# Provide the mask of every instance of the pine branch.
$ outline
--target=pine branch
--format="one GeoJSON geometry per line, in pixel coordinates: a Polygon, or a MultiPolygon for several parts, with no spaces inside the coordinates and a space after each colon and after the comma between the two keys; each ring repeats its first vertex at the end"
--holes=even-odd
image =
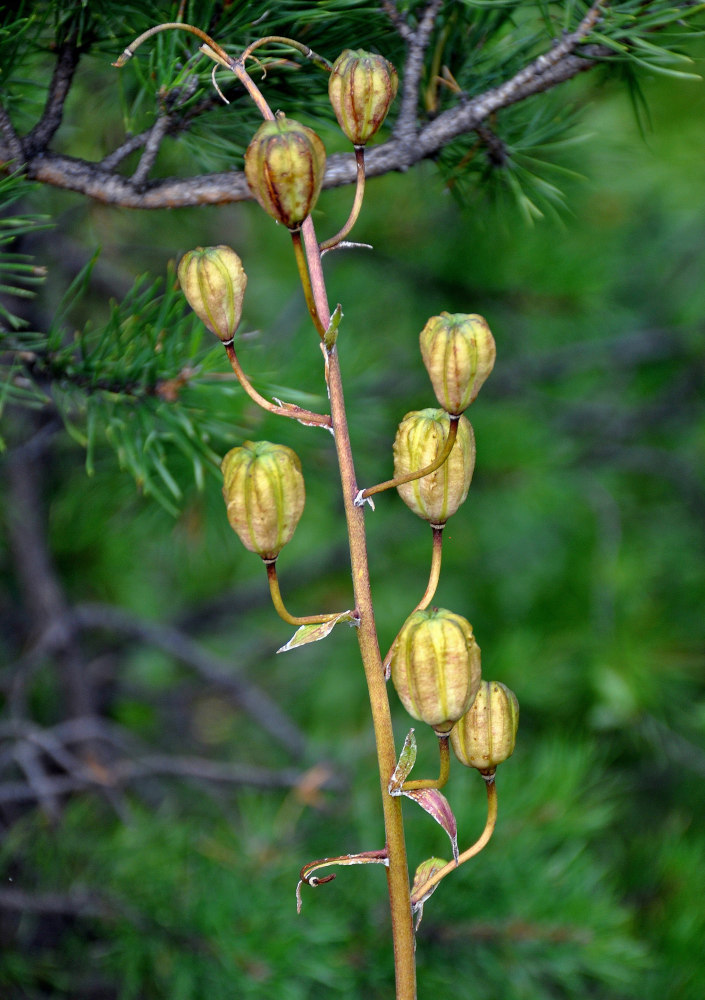
{"type": "Polygon", "coordinates": [[[94,788],[99,791],[132,782],[145,777],[160,775],[247,786],[263,789],[294,788],[300,785],[305,777],[305,772],[288,769],[277,771],[248,765],[224,764],[200,758],[152,754],[134,761],[121,761],[111,765],[107,777],[96,774],[89,780],[75,775],[49,775],[42,771],[40,775],[34,771],[28,781],[10,781],[0,783],[0,804],[39,801],[53,818],[58,816],[58,797],[94,788]]]}
{"type": "Polygon", "coordinates": [[[95,449],[105,441],[116,451],[121,466],[129,470],[144,492],[154,495],[165,508],[176,514],[182,491],[169,465],[183,455],[191,465],[196,485],[202,486],[205,471],[217,469],[219,444],[231,431],[232,409],[226,418],[218,409],[226,394],[211,394],[208,412],[203,411],[203,386],[215,383],[229,392],[234,376],[213,371],[222,357],[220,349],[207,338],[200,323],[184,312],[183,298],[171,274],[165,283],[139,278],[121,303],[111,302],[111,315],[102,329],[89,324],[69,338],[63,331],[67,316],[87,285],[95,257],[79,273],[54,315],[51,329],[45,333],[23,330],[5,333],[0,340],[0,384],[3,403],[42,411],[46,415],[58,414],[69,432],[86,450],[86,471],[92,472],[95,449]],[[135,328],[135,315],[140,317],[139,333],[135,328]]]}
{"type": "Polygon", "coordinates": [[[11,163],[15,169],[25,161],[25,154],[23,145],[13,126],[9,116],[2,102],[0,102],[0,131],[4,138],[5,152],[2,158],[11,163]]]}
{"type": "MultiPolygon", "coordinates": [[[[467,99],[460,93],[458,104],[440,113],[435,119],[423,125],[419,118],[418,95],[425,54],[437,19],[445,10],[441,0],[430,0],[422,11],[415,31],[405,22],[392,2],[384,2],[383,9],[407,44],[400,109],[391,140],[370,149],[365,162],[370,178],[392,171],[405,171],[421,160],[436,157],[450,142],[483,126],[496,112],[556,87],[601,64],[608,65],[632,59],[636,65],[651,64],[669,56],[668,50],[651,45],[650,64],[636,43],[644,36],[669,27],[677,15],[686,18],[692,5],[686,2],[677,8],[652,10],[650,5],[622,10],[620,5],[593,4],[579,26],[500,85],[467,99]],[[598,43],[588,41],[604,9],[605,17],[598,43]]],[[[149,209],[232,203],[252,198],[241,171],[215,172],[187,177],[168,177],[146,182],[164,137],[186,129],[214,104],[209,99],[180,115],[160,114],[152,128],[130,139],[98,163],[50,152],[47,146],[60,124],[63,105],[79,57],[78,47],[68,43],[61,49],[42,119],[24,139],[17,136],[7,115],[0,110],[0,159],[25,162],[28,178],[62,189],[76,191],[102,203],[149,209]],[[125,177],[114,170],[127,155],[144,146],[146,152],[132,177],[125,177]]],[[[337,154],[330,157],[324,181],[326,189],[355,182],[356,175],[355,155],[337,154]]],[[[177,90],[168,98],[173,104],[177,90]]]]}
{"type": "Polygon", "coordinates": [[[401,106],[394,129],[394,136],[398,143],[412,150],[416,140],[420,81],[424,66],[424,58],[439,10],[443,0],[430,0],[422,16],[415,32],[404,33],[407,43],[407,54],[404,68],[401,106]]]}
{"type": "Polygon", "coordinates": [[[119,608],[97,604],[83,604],[73,609],[73,624],[82,630],[106,630],[130,636],[164,651],[197,672],[200,677],[224,690],[230,691],[244,711],[248,712],[266,732],[296,758],[307,754],[307,742],[304,735],[295,724],[266,693],[244,677],[232,672],[231,665],[207,651],[178,629],[145,621],[119,608]]]}
{"type": "Polygon", "coordinates": [[[42,116],[37,124],[22,141],[23,151],[26,160],[30,160],[39,155],[45,150],[60,127],[63,117],[65,103],[81,56],[81,50],[72,40],[64,44],[59,50],[55,67],[49,87],[47,98],[42,116]]]}

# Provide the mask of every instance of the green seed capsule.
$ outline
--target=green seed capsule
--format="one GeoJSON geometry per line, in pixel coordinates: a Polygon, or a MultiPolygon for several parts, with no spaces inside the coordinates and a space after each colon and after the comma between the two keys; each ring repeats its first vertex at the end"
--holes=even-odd
{"type": "Polygon", "coordinates": [[[439,403],[449,413],[455,415],[462,413],[475,399],[494,366],[496,351],[495,342],[489,327],[484,318],[478,315],[452,314],[445,312],[429,319],[420,335],[421,353],[439,403]]]}
{"type": "Polygon", "coordinates": [[[229,522],[247,549],[258,554],[266,561],[274,560],[282,548],[292,537],[304,507],[305,491],[300,461],[291,448],[267,442],[249,442],[228,452],[221,465],[224,478],[223,492],[229,522]]]}
{"type": "Polygon", "coordinates": [[[225,343],[231,341],[241,318],[242,306],[247,280],[240,258],[230,247],[221,245],[213,247],[198,247],[181,258],[177,273],[182,290],[190,306],[209,330],[225,343]]]}
{"type": "Polygon", "coordinates": [[[473,767],[487,775],[492,774],[498,765],[511,756],[515,747],[519,718],[519,705],[515,694],[502,683],[493,681],[482,681],[472,706],[451,730],[451,743],[458,760],[467,766],[473,767]]]}
{"type": "Polygon", "coordinates": [[[379,130],[397,93],[398,85],[398,75],[394,66],[381,56],[360,50],[355,51],[347,49],[336,60],[329,78],[329,97],[341,129],[354,145],[362,146],[379,130]]]}
{"type": "MultiPolygon", "coordinates": [[[[461,415],[458,426],[457,439],[446,461],[434,472],[424,477],[398,486],[397,490],[402,499],[412,511],[434,525],[443,525],[466,499],[475,465],[475,441],[472,425],[461,415]]],[[[450,425],[450,418],[444,410],[430,408],[406,414],[398,428],[393,447],[395,478],[427,467],[439,456],[446,442],[450,425]]]]}
{"type": "Polygon", "coordinates": [[[480,684],[481,674],[480,648],[475,641],[470,623],[461,616],[444,609],[414,611],[403,625],[395,643],[391,661],[391,677],[400,699],[410,715],[432,726],[438,735],[447,735],[454,723],[463,716],[472,703],[480,684]]]}
{"type": "Polygon", "coordinates": [[[297,230],[312,210],[320,192],[325,169],[326,155],[323,143],[312,129],[279,114],[274,121],[267,121],[258,129],[245,154],[245,176],[253,195],[268,214],[291,230],[297,230]]]}

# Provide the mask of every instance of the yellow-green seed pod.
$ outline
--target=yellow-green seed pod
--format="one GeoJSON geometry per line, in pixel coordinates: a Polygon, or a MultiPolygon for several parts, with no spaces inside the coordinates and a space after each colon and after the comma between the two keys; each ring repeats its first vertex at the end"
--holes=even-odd
{"type": "Polygon", "coordinates": [[[451,743],[458,760],[467,766],[473,767],[487,775],[492,774],[498,765],[507,759],[514,752],[519,719],[519,705],[515,694],[502,683],[494,681],[482,681],[472,706],[451,730],[451,743]]]}
{"type": "Polygon", "coordinates": [[[231,341],[241,318],[242,306],[247,280],[240,258],[230,247],[220,245],[213,247],[199,247],[183,255],[178,267],[177,275],[183,292],[190,306],[209,330],[225,343],[231,341]]]}
{"type": "Polygon", "coordinates": [[[263,560],[274,561],[282,548],[292,537],[304,507],[305,491],[300,461],[294,451],[286,446],[264,442],[247,442],[240,447],[234,448],[227,453],[221,465],[224,478],[223,492],[229,522],[247,549],[260,555],[263,560]]]}
{"type": "Polygon", "coordinates": [[[363,51],[345,49],[336,60],[329,78],[329,97],[341,129],[354,145],[363,146],[380,128],[396,95],[398,87],[398,75],[394,66],[381,56],[363,51]]]}
{"type": "Polygon", "coordinates": [[[496,355],[495,341],[486,320],[480,315],[451,314],[444,312],[429,319],[420,335],[421,353],[439,403],[449,413],[455,415],[462,413],[473,401],[492,370],[496,355]]]}
{"type": "Polygon", "coordinates": [[[325,169],[326,155],[323,143],[313,130],[296,121],[286,118],[280,112],[274,121],[267,121],[258,129],[245,154],[245,176],[253,195],[268,214],[291,230],[297,230],[310,213],[320,193],[325,169]]]}
{"type": "Polygon", "coordinates": [[[480,648],[475,641],[470,623],[461,616],[444,609],[414,611],[403,625],[396,640],[391,660],[391,677],[400,699],[410,715],[432,726],[438,735],[447,735],[455,723],[467,712],[480,686],[481,674],[480,648]]]}
{"type": "MultiPolygon", "coordinates": [[[[444,524],[466,499],[474,470],[476,450],[474,434],[471,424],[461,415],[458,425],[457,439],[446,461],[437,470],[422,478],[397,486],[398,493],[412,511],[435,526],[444,524]]],[[[439,456],[445,444],[450,429],[450,418],[443,409],[430,408],[408,413],[399,425],[393,446],[395,478],[425,468],[439,456]]]]}

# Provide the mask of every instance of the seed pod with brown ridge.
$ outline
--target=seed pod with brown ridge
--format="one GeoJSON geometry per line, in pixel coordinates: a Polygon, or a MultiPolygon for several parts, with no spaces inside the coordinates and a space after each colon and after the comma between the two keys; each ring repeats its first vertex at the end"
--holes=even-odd
{"type": "Polygon", "coordinates": [[[341,129],[354,145],[363,146],[380,128],[396,95],[398,87],[398,75],[394,66],[381,56],[363,51],[345,49],[336,60],[329,78],[329,97],[341,129]]]}
{"type": "Polygon", "coordinates": [[[488,325],[483,317],[475,314],[451,314],[444,312],[429,319],[420,335],[421,353],[439,403],[448,413],[456,415],[462,413],[473,401],[494,366],[496,351],[495,341],[488,325]]]}
{"type": "Polygon", "coordinates": [[[240,321],[243,301],[247,280],[240,258],[230,247],[220,245],[213,247],[199,247],[183,255],[178,267],[177,275],[183,292],[190,306],[209,330],[225,343],[230,342],[240,321]]]}
{"type": "Polygon", "coordinates": [[[515,694],[502,683],[494,681],[482,681],[472,706],[451,730],[451,743],[458,760],[467,766],[474,767],[486,775],[491,775],[499,764],[507,759],[514,752],[519,719],[519,705],[515,694]]]}
{"type": "Polygon", "coordinates": [[[221,466],[224,477],[223,495],[226,502],[228,521],[247,549],[258,554],[265,562],[274,560],[282,548],[292,537],[304,507],[305,491],[300,461],[294,451],[286,446],[264,442],[247,442],[227,452],[221,466]]]}
{"type": "MultiPolygon", "coordinates": [[[[461,415],[458,426],[457,439],[445,463],[427,476],[397,486],[398,493],[411,510],[435,526],[444,524],[466,499],[474,469],[476,449],[473,429],[468,420],[461,415]]],[[[398,428],[393,447],[395,478],[424,468],[432,463],[442,451],[449,432],[450,418],[443,409],[428,408],[406,414],[398,428]]]]}
{"type": "Polygon", "coordinates": [[[258,129],[245,154],[245,176],[253,195],[268,214],[291,230],[297,230],[310,213],[319,195],[325,170],[326,155],[323,143],[313,130],[296,121],[286,118],[280,112],[274,121],[266,121],[258,129]]]}
{"type": "Polygon", "coordinates": [[[454,723],[463,716],[472,703],[480,684],[481,674],[480,648],[475,641],[470,623],[461,616],[444,609],[430,609],[413,612],[403,625],[395,642],[391,662],[391,677],[400,699],[410,715],[432,726],[438,735],[447,735],[454,723]]]}

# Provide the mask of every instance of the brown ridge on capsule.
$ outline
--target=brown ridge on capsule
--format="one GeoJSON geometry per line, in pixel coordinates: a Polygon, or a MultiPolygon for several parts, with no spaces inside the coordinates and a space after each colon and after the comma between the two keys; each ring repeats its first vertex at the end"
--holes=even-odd
{"type": "Polygon", "coordinates": [[[472,704],[481,681],[480,649],[475,640],[471,624],[463,617],[445,609],[435,608],[413,612],[403,625],[395,642],[391,660],[391,677],[400,699],[410,715],[432,726],[438,735],[446,735],[472,704]]]}
{"type": "Polygon", "coordinates": [[[220,245],[213,247],[199,247],[184,254],[178,265],[177,274],[181,288],[190,306],[209,330],[225,343],[230,342],[240,321],[247,278],[238,255],[229,246],[220,245]]]}
{"type": "Polygon", "coordinates": [[[254,442],[247,441],[242,446],[231,449],[224,458],[221,467],[224,477],[223,493],[229,522],[247,549],[256,553],[265,561],[273,561],[293,535],[303,510],[305,499],[305,490],[300,461],[293,450],[285,446],[264,441],[254,442]]]}
{"type": "Polygon", "coordinates": [[[491,775],[499,764],[506,760],[514,752],[519,719],[519,705],[515,694],[499,681],[482,681],[472,706],[453,728],[450,735],[453,748],[458,760],[467,766],[474,767],[486,775],[491,775]]]}
{"type": "Polygon", "coordinates": [[[245,154],[245,177],[253,195],[268,214],[291,230],[298,230],[315,205],[321,189],[325,169],[326,155],[323,143],[313,130],[279,113],[274,121],[266,121],[258,129],[245,154]]]}
{"type": "MultiPolygon", "coordinates": [[[[400,497],[414,513],[435,525],[442,525],[455,513],[467,497],[474,469],[476,452],[474,434],[471,423],[462,415],[458,424],[457,439],[446,461],[438,469],[424,477],[396,486],[400,497]]],[[[395,478],[429,466],[440,454],[445,444],[450,426],[450,417],[443,409],[428,408],[407,413],[398,428],[393,447],[395,478]]]]}
{"type": "Polygon", "coordinates": [[[345,49],[335,61],[329,80],[329,97],[341,129],[354,145],[363,146],[380,128],[396,95],[398,87],[398,75],[394,66],[381,56],[361,50],[345,49]]]}

